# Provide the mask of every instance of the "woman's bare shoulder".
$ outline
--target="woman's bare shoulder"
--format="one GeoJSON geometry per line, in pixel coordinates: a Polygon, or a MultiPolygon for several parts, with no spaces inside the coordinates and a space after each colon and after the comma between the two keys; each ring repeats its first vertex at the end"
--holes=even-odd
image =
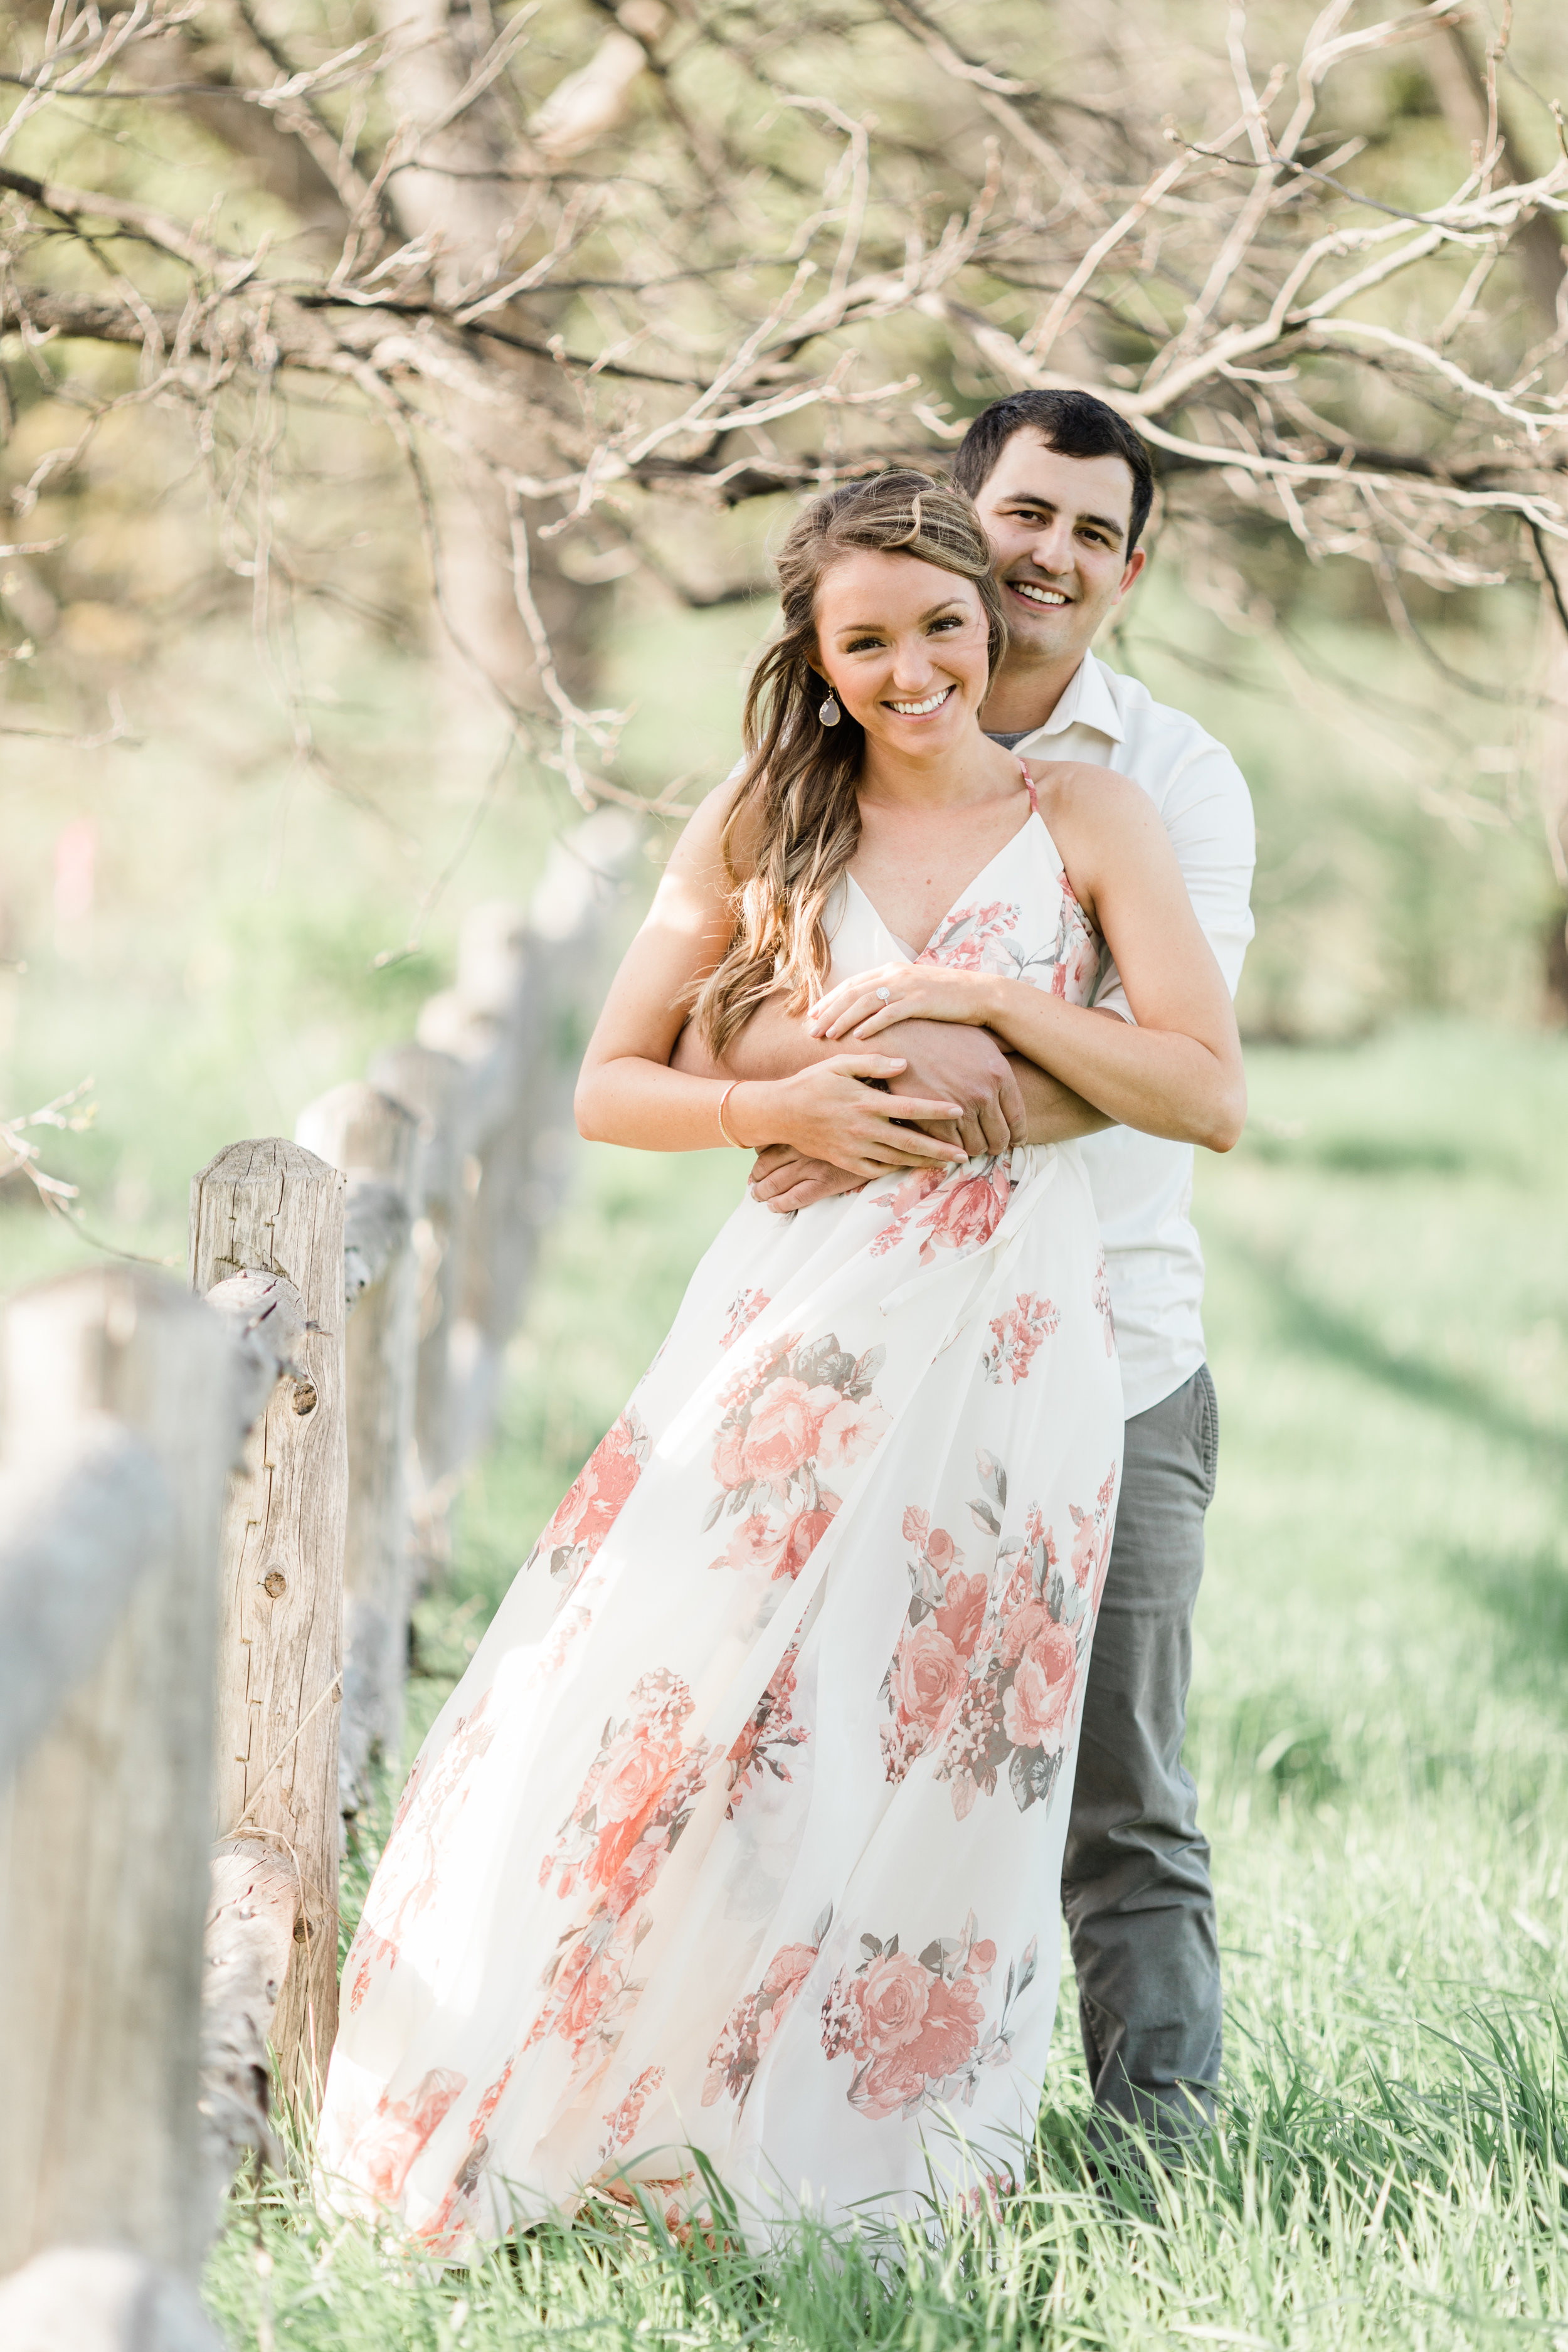
{"type": "MultiPolygon", "coordinates": [[[[709,791],[686,823],[669,863],[691,873],[727,871],[723,840],[731,817],[741,801],[746,771],[743,763],[709,791]]],[[[750,836],[754,828],[742,818],[731,845],[738,862],[748,860],[755,846],[750,836]]]]}
{"type": "Polygon", "coordinates": [[[1107,767],[1078,761],[1033,761],[1027,763],[1036,782],[1041,813],[1054,834],[1059,826],[1086,835],[1123,835],[1130,830],[1142,831],[1156,814],[1145,792],[1135,782],[1107,767]]]}

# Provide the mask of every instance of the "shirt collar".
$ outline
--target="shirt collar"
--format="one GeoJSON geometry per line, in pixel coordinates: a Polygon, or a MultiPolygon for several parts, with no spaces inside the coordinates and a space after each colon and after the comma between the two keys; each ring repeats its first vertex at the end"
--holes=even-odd
{"type": "Polygon", "coordinates": [[[1058,735],[1074,725],[1083,725],[1116,742],[1123,740],[1125,730],[1109,682],[1111,674],[1092,653],[1087,652],[1048,719],[1015,748],[1021,751],[1037,738],[1058,735]]]}

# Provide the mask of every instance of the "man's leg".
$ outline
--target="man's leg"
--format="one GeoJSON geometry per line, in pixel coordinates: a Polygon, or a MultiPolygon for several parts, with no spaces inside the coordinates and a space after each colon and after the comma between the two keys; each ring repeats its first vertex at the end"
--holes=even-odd
{"type": "Polygon", "coordinates": [[[1191,1661],[1191,1622],[1204,1566],[1204,1516],[1215,1487],[1218,1414],[1207,1366],[1170,1396],[1128,1422],[1122,1486],[1114,1540],[1088,1677],[1080,1751],[1064,1864],[1063,1898],[1079,1991],[1080,2021],[1089,2081],[1111,2145],[1118,2117],[1137,2118],[1156,2140],[1180,2141],[1211,2117],[1221,2054],[1221,1987],[1208,1848],[1195,1823],[1195,1785],[1181,1762],[1191,1661]]]}

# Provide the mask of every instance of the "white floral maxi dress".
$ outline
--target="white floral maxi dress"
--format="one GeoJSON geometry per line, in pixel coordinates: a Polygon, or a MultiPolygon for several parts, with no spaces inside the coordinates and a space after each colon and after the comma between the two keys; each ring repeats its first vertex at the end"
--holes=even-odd
{"type": "MultiPolygon", "coordinates": [[[[398,2213],[434,2252],[451,2252],[551,2212],[570,2213],[595,2180],[679,2179],[701,2149],[746,2216],[906,2214],[1013,2168],[1033,2129],[1058,1995],[1059,1884],[1085,1670],[1110,1544],[1123,1411],[1098,1228],[1077,1148],[1068,1144],[901,1177],[784,1219],[745,1201],[705,1255],[654,1365],[546,1528],[416,1759],[351,1951],[318,2148],[339,2199],[398,2213]],[[546,1638],[528,1638],[525,1580],[552,1574],[562,1593],[546,1638]]],[[[1007,973],[1080,1003],[1091,993],[1100,950],[1036,812],[943,919],[925,960],[1007,973]]],[[[905,955],[851,882],[834,941],[836,978],[905,955]]]]}

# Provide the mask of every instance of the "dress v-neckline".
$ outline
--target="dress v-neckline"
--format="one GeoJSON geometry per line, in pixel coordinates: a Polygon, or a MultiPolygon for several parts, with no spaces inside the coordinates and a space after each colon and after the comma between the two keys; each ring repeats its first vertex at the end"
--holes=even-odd
{"type": "Polygon", "coordinates": [[[986,865],[960,889],[931,931],[924,945],[918,950],[893,930],[852,872],[845,877],[894,946],[916,962],[927,951],[962,904],[989,875],[995,865],[1018,841],[1032,824],[1037,823],[1048,834],[1031,793],[1031,807],[1022,824],[1002,844],[986,865]]]}

